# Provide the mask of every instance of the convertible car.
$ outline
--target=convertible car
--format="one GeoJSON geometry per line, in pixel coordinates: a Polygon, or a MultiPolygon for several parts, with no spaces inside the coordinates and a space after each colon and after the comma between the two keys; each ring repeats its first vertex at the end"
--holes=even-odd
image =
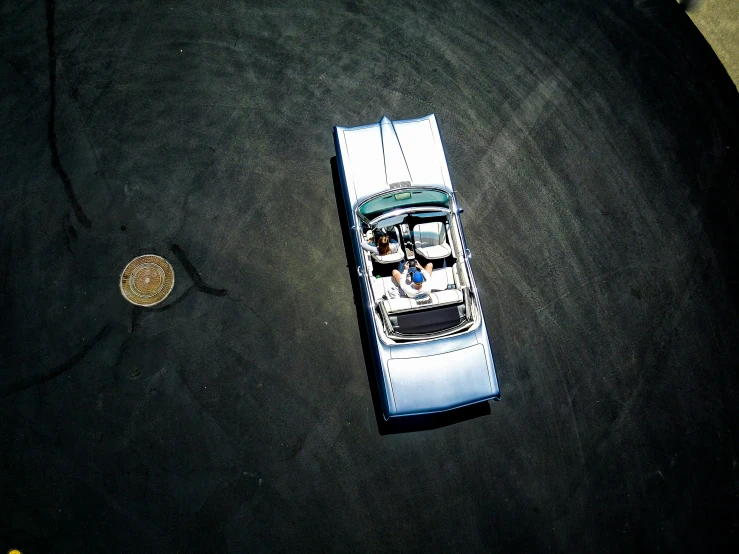
{"type": "MultiPolygon", "coordinates": [[[[384,116],[378,123],[356,127],[334,127],[338,170],[361,292],[361,300],[385,419],[445,411],[500,397],[492,354],[463,231],[436,118],[433,114],[418,119],[393,121],[384,116]],[[398,286],[392,270],[402,270],[406,260],[412,265],[433,263],[430,289],[412,298],[398,286]],[[398,245],[393,253],[380,254],[377,249],[364,248],[379,234],[388,234],[398,245]]],[[[401,277],[410,283],[410,272],[401,277]]]]}

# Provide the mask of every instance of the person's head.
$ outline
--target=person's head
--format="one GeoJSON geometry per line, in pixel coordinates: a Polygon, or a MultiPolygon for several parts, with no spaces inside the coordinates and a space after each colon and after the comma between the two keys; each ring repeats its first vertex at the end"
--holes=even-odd
{"type": "Polygon", "coordinates": [[[380,255],[386,255],[390,253],[390,237],[385,233],[379,232],[376,238],[376,244],[378,251],[380,255]]]}
{"type": "Polygon", "coordinates": [[[423,275],[420,271],[416,271],[413,273],[412,280],[412,285],[415,289],[420,290],[422,287],[424,280],[425,280],[423,275]]]}

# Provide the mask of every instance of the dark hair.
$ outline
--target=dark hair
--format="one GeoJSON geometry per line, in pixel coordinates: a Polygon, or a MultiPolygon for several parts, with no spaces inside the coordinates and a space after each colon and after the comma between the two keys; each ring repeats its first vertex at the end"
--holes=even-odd
{"type": "Polygon", "coordinates": [[[390,254],[390,236],[384,233],[379,235],[378,235],[376,239],[376,243],[379,255],[386,255],[390,254]]]}

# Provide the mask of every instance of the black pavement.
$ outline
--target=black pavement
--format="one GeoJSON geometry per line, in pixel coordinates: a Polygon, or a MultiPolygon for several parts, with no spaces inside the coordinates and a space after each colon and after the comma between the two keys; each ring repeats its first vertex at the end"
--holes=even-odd
{"type": "Polygon", "coordinates": [[[710,48],[677,2],[671,0],[539,2],[87,2],[2,2],[0,13],[0,553],[14,547],[29,552],[467,551],[534,552],[733,551],[739,534],[737,446],[739,324],[737,203],[739,94],[710,48]],[[502,393],[502,402],[391,427],[378,422],[332,175],[333,127],[420,116],[437,113],[482,297],[502,393]],[[122,298],[117,281],[128,260],[145,253],[162,254],[176,270],[176,289],[160,307],[136,309],[122,298]]]}

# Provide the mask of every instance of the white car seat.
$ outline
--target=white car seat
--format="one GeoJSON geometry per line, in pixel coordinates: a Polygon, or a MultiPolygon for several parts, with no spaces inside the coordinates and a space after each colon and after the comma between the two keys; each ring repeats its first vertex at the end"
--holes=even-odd
{"type": "MultiPolygon", "coordinates": [[[[373,290],[374,298],[379,301],[384,296],[390,299],[396,298],[400,298],[404,295],[391,277],[379,278],[371,278],[371,283],[373,290]]],[[[451,286],[455,286],[454,271],[452,267],[433,269],[431,281],[433,291],[446,291],[451,286]]]]}
{"type": "Polygon", "coordinates": [[[420,255],[429,260],[442,259],[451,255],[452,251],[451,247],[447,241],[445,224],[442,222],[430,222],[415,225],[412,230],[415,249],[420,255]]]}
{"type": "Polygon", "coordinates": [[[402,246],[402,242],[397,227],[393,227],[385,230],[389,233],[391,240],[398,242],[398,249],[395,253],[387,254],[388,255],[371,254],[372,259],[383,264],[396,263],[396,264],[404,259],[404,255],[402,246]]]}
{"type": "MultiPolygon", "coordinates": [[[[431,305],[436,306],[441,305],[456,304],[462,302],[464,298],[463,292],[459,290],[448,290],[444,291],[432,292],[428,295],[428,301],[422,305],[431,305]]],[[[382,301],[388,314],[405,311],[412,310],[418,307],[422,303],[416,299],[399,297],[399,298],[384,300],[382,301]]]]}

